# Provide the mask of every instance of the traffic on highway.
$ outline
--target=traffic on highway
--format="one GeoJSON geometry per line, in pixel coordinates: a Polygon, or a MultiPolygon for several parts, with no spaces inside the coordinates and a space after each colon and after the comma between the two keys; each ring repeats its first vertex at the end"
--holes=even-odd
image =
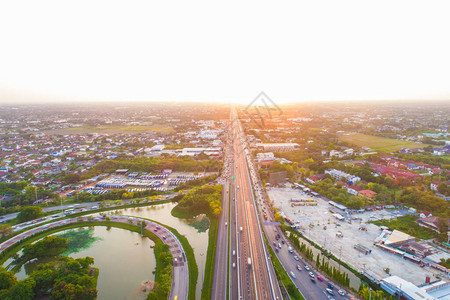
{"type": "Polygon", "coordinates": [[[217,244],[216,265],[213,284],[213,294],[215,299],[282,299],[282,295],[268,251],[267,247],[272,247],[278,259],[297,288],[306,299],[346,299],[350,297],[304,261],[286,238],[274,219],[273,214],[267,203],[245,136],[235,110],[231,110],[231,125],[228,130],[224,172],[222,176],[224,185],[222,214],[220,218],[217,244]],[[264,241],[264,236],[269,241],[268,246],[264,241]]]}

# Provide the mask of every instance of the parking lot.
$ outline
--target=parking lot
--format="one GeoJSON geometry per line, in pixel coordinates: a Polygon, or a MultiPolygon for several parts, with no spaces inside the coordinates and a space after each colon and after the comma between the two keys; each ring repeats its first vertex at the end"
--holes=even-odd
{"type": "Polygon", "coordinates": [[[389,267],[391,275],[396,275],[415,284],[425,283],[426,275],[435,280],[434,275],[439,275],[438,271],[428,267],[422,268],[418,265],[382,250],[372,244],[381,231],[379,226],[365,222],[386,218],[393,218],[404,214],[404,211],[388,210],[382,210],[360,213],[347,216],[334,207],[334,211],[345,216],[347,220],[339,221],[330,210],[332,208],[324,198],[311,196],[297,189],[286,187],[284,188],[269,188],[267,192],[275,207],[298,225],[299,230],[316,243],[331,251],[337,257],[353,266],[360,271],[365,271],[376,278],[381,279],[390,276],[383,270],[389,267]],[[317,200],[317,206],[291,206],[291,199],[317,200]],[[360,244],[372,250],[371,254],[365,255],[353,248],[355,244],[360,244]],[[337,234],[343,236],[338,238],[337,234]]]}

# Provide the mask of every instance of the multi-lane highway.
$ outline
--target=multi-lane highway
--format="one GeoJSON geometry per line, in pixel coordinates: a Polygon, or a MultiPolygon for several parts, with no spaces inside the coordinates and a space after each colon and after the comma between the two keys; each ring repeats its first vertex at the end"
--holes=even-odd
{"type": "Polygon", "coordinates": [[[213,293],[214,299],[226,299],[228,294],[228,298],[233,299],[282,299],[281,294],[262,231],[262,227],[257,214],[254,195],[246,160],[247,150],[244,149],[245,143],[240,125],[240,122],[236,122],[237,118],[236,112],[232,110],[231,125],[228,132],[225,173],[229,180],[224,184],[223,203],[223,208],[219,224],[215,272],[213,283],[213,293]],[[222,291],[227,288],[227,282],[228,286],[227,294],[222,291]]]}
{"type": "MultiPolygon", "coordinates": [[[[232,109],[230,125],[227,132],[227,145],[225,153],[224,183],[222,209],[219,225],[214,276],[212,293],[213,299],[282,299],[281,292],[276,277],[264,237],[269,241],[269,245],[276,251],[276,255],[296,286],[306,299],[328,299],[333,298],[325,292],[329,283],[325,280],[318,280],[317,276],[324,278],[309,266],[310,270],[305,269],[306,264],[295,251],[292,253],[288,251],[288,241],[279,228],[270,221],[274,221],[273,216],[267,204],[250,152],[247,148],[247,142],[235,110],[232,109]],[[313,273],[314,280],[310,279],[313,273]],[[294,256],[298,256],[297,261],[294,256]]],[[[334,298],[348,299],[348,296],[341,296],[335,293],[334,298]]]]}

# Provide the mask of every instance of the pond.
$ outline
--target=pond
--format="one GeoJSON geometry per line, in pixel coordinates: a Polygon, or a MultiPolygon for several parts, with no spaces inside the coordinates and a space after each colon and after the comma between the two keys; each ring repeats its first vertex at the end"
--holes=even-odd
{"type": "Polygon", "coordinates": [[[196,289],[196,299],[200,299],[204,274],[205,263],[209,237],[208,236],[209,230],[200,230],[200,232],[191,224],[205,216],[199,216],[194,219],[180,219],[171,215],[172,208],[176,206],[176,203],[166,203],[164,204],[144,207],[121,209],[116,212],[126,215],[147,218],[167,225],[177,230],[180,234],[185,236],[188,239],[189,243],[193,249],[199,272],[198,273],[198,277],[196,289]]]}
{"type": "MultiPolygon", "coordinates": [[[[94,257],[95,265],[100,271],[97,287],[98,291],[98,299],[144,299],[135,295],[143,281],[154,279],[153,271],[156,265],[153,250],[149,247],[154,243],[148,239],[141,239],[140,234],[113,227],[109,230],[102,226],[91,227],[94,232],[93,237],[100,238],[88,248],[68,255],[75,258],[89,256],[94,257]]],[[[187,238],[193,249],[198,269],[198,277],[196,289],[196,299],[200,299],[202,287],[208,242],[209,229],[205,229],[204,215],[191,219],[180,219],[171,215],[171,210],[177,204],[171,203],[144,207],[120,209],[111,211],[112,214],[119,214],[140,217],[150,219],[172,227],[187,238]]],[[[27,277],[23,266],[16,275],[19,280],[27,277]]],[[[8,259],[3,266],[7,266],[13,259],[8,259]]]]}
{"type": "MultiPolygon", "coordinates": [[[[94,258],[94,267],[99,268],[99,274],[97,286],[99,300],[120,299],[126,300],[130,299],[139,300],[147,298],[145,293],[140,290],[143,283],[148,280],[153,281],[156,262],[153,250],[150,246],[154,245],[153,241],[147,238],[141,238],[140,234],[126,230],[112,227],[108,228],[103,226],[89,227],[93,232],[93,237],[98,239],[87,248],[75,253],[69,254],[69,256],[76,258],[89,256],[94,258]]],[[[27,277],[23,266],[16,275],[19,280],[27,277]]],[[[5,266],[11,261],[9,260],[3,265],[5,266]]],[[[57,235],[61,234],[61,232],[54,234],[57,235]]]]}

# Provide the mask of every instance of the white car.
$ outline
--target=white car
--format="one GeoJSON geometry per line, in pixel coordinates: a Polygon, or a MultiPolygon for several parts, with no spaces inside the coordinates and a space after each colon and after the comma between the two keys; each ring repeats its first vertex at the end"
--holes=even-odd
{"type": "Polygon", "coordinates": [[[346,295],[345,294],[344,291],[340,290],[338,290],[338,294],[342,296],[346,295]]]}

